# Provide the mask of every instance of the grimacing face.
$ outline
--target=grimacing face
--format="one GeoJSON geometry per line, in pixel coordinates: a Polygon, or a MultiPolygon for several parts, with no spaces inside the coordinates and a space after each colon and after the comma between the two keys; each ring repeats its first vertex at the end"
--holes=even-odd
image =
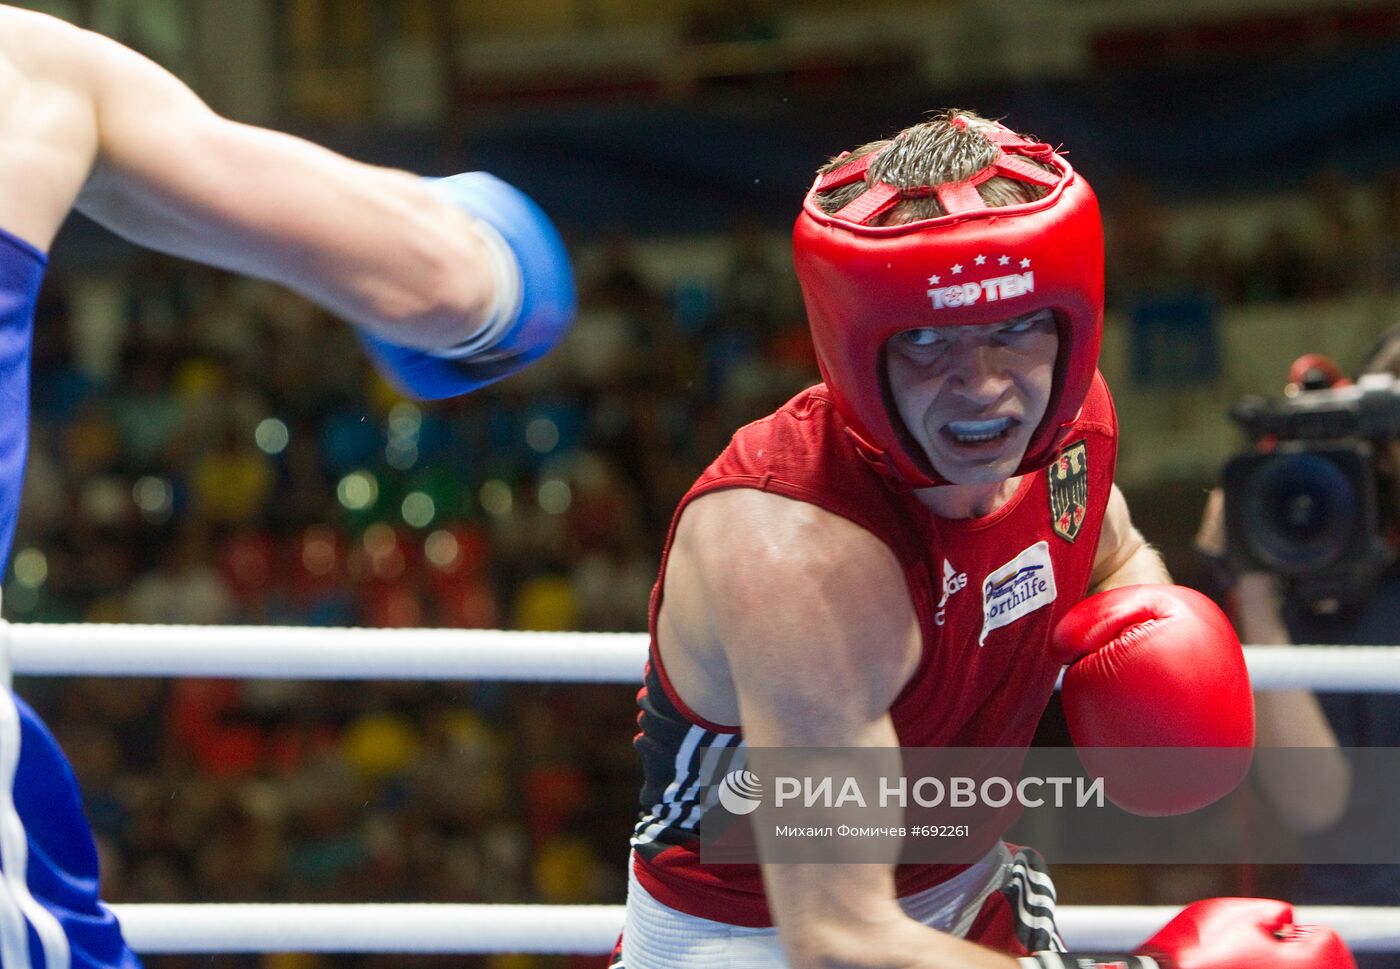
{"type": "Polygon", "coordinates": [[[1050,399],[1059,344],[1054,312],[1043,309],[995,323],[952,327],[918,328],[898,332],[884,347],[888,384],[899,415],[938,473],[955,485],[992,485],[1012,477],[1044,416],[1050,399]]]}

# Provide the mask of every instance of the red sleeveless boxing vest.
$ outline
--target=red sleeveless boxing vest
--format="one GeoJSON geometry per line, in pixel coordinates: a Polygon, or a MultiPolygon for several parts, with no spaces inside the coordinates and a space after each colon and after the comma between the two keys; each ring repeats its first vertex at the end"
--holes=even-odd
{"type": "MultiPolygon", "coordinates": [[[[700,865],[696,830],[700,819],[714,802],[713,750],[742,744],[740,727],[703,721],[676,695],[658,658],[656,633],[666,562],[679,518],[694,498],[722,488],[756,488],[816,505],[871,532],[892,550],[903,570],[924,641],[920,663],[890,711],[902,747],[1024,747],[1029,745],[1061,667],[1046,655],[1050,634],[1058,620],[1086,593],[1114,473],[1117,432],[1111,398],[1098,374],[1058,460],[1047,469],[1024,476],[1014,496],[993,514],[979,519],[951,520],[935,517],[911,492],[895,488],[859,455],[824,385],[803,391],[772,415],[743,428],[682,499],[673,518],[650,608],[651,654],[639,700],[637,747],[643,762],[642,810],[632,840],[637,878],[658,901],[687,914],[744,926],[771,926],[758,865],[700,865]]],[[[910,895],[945,880],[965,865],[902,865],[895,871],[898,895],[910,895]]]]}

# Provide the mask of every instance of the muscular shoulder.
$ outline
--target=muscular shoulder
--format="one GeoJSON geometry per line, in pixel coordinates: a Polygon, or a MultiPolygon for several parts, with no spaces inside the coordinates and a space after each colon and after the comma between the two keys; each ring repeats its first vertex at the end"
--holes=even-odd
{"type": "Polygon", "coordinates": [[[66,217],[91,168],[97,145],[97,124],[94,112],[92,72],[104,46],[115,46],[62,21],[41,14],[0,6],[0,186],[25,185],[24,193],[0,192],[0,226],[44,249],[66,217]]]}
{"type": "Polygon", "coordinates": [[[721,644],[741,694],[766,694],[769,701],[789,711],[800,711],[829,693],[835,682],[850,692],[850,712],[864,716],[887,709],[914,670],[919,652],[918,626],[901,567],[891,550],[871,533],[849,521],[810,504],[749,488],[714,492],[693,501],[681,517],[669,567],[692,586],[687,624],[705,628],[707,637],[721,644]]]}
{"type": "Polygon", "coordinates": [[[784,578],[799,574],[814,578],[869,574],[871,570],[892,576],[903,574],[888,547],[864,528],[817,505],[752,488],[733,488],[711,492],[693,500],[680,516],[675,545],[721,582],[762,575],[784,578]]]}
{"type": "Polygon", "coordinates": [[[77,81],[85,76],[85,64],[98,48],[97,36],[50,15],[0,5],[0,63],[7,74],[33,81],[57,80],[67,78],[77,81]]]}
{"type": "MultiPolygon", "coordinates": [[[[28,114],[52,109],[56,100],[70,99],[76,103],[84,114],[92,115],[115,94],[125,96],[133,86],[141,97],[149,93],[140,87],[147,72],[160,70],[142,55],[110,38],[47,15],[0,5],[0,64],[9,78],[26,84],[31,100],[24,106],[28,114]]],[[[151,103],[147,110],[155,110],[163,106],[151,103]]]]}

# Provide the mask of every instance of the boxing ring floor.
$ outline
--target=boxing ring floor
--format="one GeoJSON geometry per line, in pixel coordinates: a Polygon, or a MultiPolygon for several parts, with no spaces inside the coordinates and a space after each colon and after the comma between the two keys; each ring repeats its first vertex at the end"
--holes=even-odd
{"type": "MultiPolygon", "coordinates": [[[[271,678],[321,680],[469,680],[638,684],[647,650],[646,634],[538,633],[483,630],[401,630],[234,626],[211,627],[77,624],[0,624],[0,679],[14,675],[271,678]]],[[[140,954],[285,952],[478,954],[501,953],[608,955],[623,922],[623,906],[460,904],[224,904],[113,904],[130,945],[140,954]]],[[[1364,646],[1245,647],[1255,690],[1311,689],[1322,692],[1400,693],[1400,647],[1364,646]]],[[[1076,950],[1130,950],[1178,912],[1177,906],[1059,906],[1055,915],[1067,943],[1076,950]]],[[[1400,952],[1400,907],[1297,907],[1298,921],[1329,923],[1356,952],[1400,952]]]]}

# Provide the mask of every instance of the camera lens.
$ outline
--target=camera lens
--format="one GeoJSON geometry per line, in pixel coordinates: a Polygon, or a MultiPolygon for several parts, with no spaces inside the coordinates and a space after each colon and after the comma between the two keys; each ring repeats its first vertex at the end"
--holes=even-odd
{"type": "Polygon", "coordinates": [[[1333,564],[1349,546],[1360,518],[1359,496],[1351,478],[1334,462],[1311,452],[1276,457],[1258,466],[1244,491],[1246,534],[1251,553],[1268,568],[1283,574],[1309,574],[1333,564]]]}

